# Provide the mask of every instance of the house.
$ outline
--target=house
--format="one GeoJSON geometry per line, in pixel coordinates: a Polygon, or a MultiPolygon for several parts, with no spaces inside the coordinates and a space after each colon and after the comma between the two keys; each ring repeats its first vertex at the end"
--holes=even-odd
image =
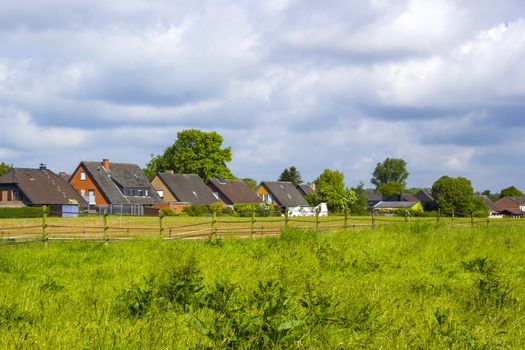
{"type": "Polygon", "coordinates": [[[208,180],[208,185],[215,197],[226,205],[230,206],[236,204],[250,204],[261,203],[262,201],[253,190],[251,190],[243,180],[229,180],[221,178],[208,180]]]}
{"type": "Polygon", "coordinates": [[[496,205],[488,196],[484,195],[479,195],[480,199],[481,198],[488,209],[488,217],[491,218],[503,218],[503,214],[500,213],[498,208],[496,205]]]}
{"type": "Polygon", "coordinates": [[[282,208],[286,207],[309,206],[303,196],[295,186],[291,182],[283,181],[264,181],[257,187],[256,192],[263,202],[272,204],[282,208]]]}
{"type": "Polygon", "coordinates": [[[499,213],[513,217],[521,217],[525,215],[525,197],[507,196],[509,197],[504,197],[495,202],[495,204],[499,212],[499,213]]]}
{"type": "Polygon", "coordinates": [[[110,162],[108,158],[101,162],[93,161],[81,161],[71,176],[69,182],[89,204],[90,208],[108,208],[110,213],[141,214],[144,206],[151,206],[161,200],[147,179],[139,166],[135,164],[110,162]]]}
{"type": "Polygon", "coordinates": [[[381,213],[385,213],[392,212],[399,210],[409,210],[423,212],[423,208],[421,202],[419,201],[380,201],[374,205],[369,207],[369,209],[377,211],[381,213]]]}
{"type": "Polygon", "coordinates": [[[365,190],[365,194],[367,202],[367,206],[370,207],[382,201],[383,197],[381,193],[375,192],[371,190],[365,190]]]}
{"type": "Polygon", "coordinates": [[[301,184],[296,186],[298,190],[303,196],[303,197],[307,195],[308,194],[313,194],[317,192],[312,187],[312,186],[308,184],[301,184]]]}
{"type": "Polygon", "coordinates": [[[384,201],[393,202],[398,202],[396,201],[405,202],[417,202],[421,201],[414,195],[401,193],[403,194],[398,194],[384,197],[382,200],[384,201]]]}
{"type": "Polygon", "coordinates": [[[211,190],[197,174],[175,174],[172,172],[166,172],[164,173],[158,173],[152,182],[152,185],[163,202],[171,205],[169,206],[179,212],[184,206],[195,204],[209,205],[218,201],[211,190]]]}
{"type": "Polygon", "coordinates": [[[79,207],[87,207],[87,203],[75,190],[71,185],[49,169],[42,163],[38,169],[30,168],[12,168],[0,177],[0,206],[49,206],[54,214],[64,216],[78,216],[79,207]]]}
{"type": "Polygon", "coordinates": [[[434,198],[432,195],[431,189],[427,188],[426,188],[418,191],[415,195],[416,198],[424,204],[432,202],[434,202],[435,199],[434,198]]]}

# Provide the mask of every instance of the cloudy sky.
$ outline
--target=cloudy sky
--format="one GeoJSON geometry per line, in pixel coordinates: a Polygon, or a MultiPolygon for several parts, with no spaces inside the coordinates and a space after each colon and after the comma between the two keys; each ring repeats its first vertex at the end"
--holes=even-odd
{"type": "Polygon", "coordinates": [[[233,151],[232,171],[239,177],[253,177],[258,180],[276,179],[284,168],[295,164],[307,180],[314,180],[325,167],[344,171],[348,186],[362,180],[368,185],[375,164],[387,157],[401,157],[407,161],[410,174],[408,186],[429,186],[442,175],[470,177],[475,188],[497,190],[513,184],[525,191],[525,0],[374,0],[308,1],[288,0],[242,1],[158,0],[86,1],[54,0],[1,1],[0,7],[0,160],[21,167],[35,167],[42,161],[55,171],[72,171],[80,160],[98,160],[103,158],[142,165],[173,142],[178,131],[189,128],[219,131],[233,151]]]}

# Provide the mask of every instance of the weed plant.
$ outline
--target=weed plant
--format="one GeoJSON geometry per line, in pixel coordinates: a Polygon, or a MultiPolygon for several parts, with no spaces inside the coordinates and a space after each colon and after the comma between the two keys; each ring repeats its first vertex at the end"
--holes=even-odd
{"type": "Polygon", "coordinates": [[[519,227],[448,228],[429,223],[417,223],[331,233],[291,230],[285,231],[280,238],[175,241],[141,240],[104,244],[85,242],[49,242],[46,249],[38,243],[0,244],[0,348],[41,349],[72,348],[153,349],[360,349],[443,349],[472,349],[525,348],[525,239],[519,227]]]}

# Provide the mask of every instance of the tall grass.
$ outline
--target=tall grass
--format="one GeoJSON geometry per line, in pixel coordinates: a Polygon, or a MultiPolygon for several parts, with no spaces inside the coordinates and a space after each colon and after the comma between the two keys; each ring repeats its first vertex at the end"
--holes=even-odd
{"type": "Polygon", "coordinates": [[[105,245],[85,242],[50,242],[45,249],[40,244],[0,245],[0,348],[270,348],[525,348],[525,248],[523,232],[520,228],[477,228],[453,229],[420,223],[416,224],[330,233],[288,230],[279,238],[232,240],[186,241],[139,240],[105,245]]]}

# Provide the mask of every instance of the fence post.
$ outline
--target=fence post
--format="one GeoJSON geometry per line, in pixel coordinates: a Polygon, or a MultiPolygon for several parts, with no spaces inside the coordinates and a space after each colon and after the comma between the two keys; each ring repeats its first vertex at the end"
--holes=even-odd
{"type": "Polygon", "coordinates": [[[251,236],[253,239],[253,237],[255,233],[255,206],[252,206],[251,219],[251,236]]]}
{"type": "Polygon", "coordinates": [[[216,209],[212,209],[212,213],[211,230],[211,238],[215,238],[216,232],[216,209]]]}
{"type": "Polygon", "coordinates": [[[284,220],[284,224],[286,230],[288,227],[289,215],[288,211],[288,207],[285,207],[284,220]]]}
{"type": "Polygon", "coordinates": [[[344,229],[346,230],[348,227],[348,210],[349,209],[345,208],[344,213],[344,229]]]}
{"type": "Polygon", "coordinates": [[[453,209],[452,211],[452,228],[454,225],[455,217],[455,213],[453,209]]]}
{"type": "Polygon", "coordinates": [[[471,227],[475,226],[474,225],[474,219],[473,214],[472,212],[470,217],[471,219],[471,227]]]}
{"type": "Polygon", "coordinates": [[[163,217],[164,217],[161,213],[159,216],[159,226],[160,238],[162,241],[164,234],[163,217]]]}
{"type": "Polygon", "coordinates": [[[490,220],[489,216],[487,216],[486,222],[487,228],[489,226],[490,220]]]}
{"type": "Polygon", "coordinates": [[[439,224],[440,220],[440,208],[437,209],[436,223],[439,224]]]}
{"type": "Polygon", "coordinates": [[[372,208],[371,213],[372,229],[375,229],[375,210],[373,209],[372,208]]]}
{"type": "Polygon", "coordinates": [[[316,209],[316,230],[319,230],[319,219],[320,211],[320,207],[316,209]]]}
{"type": "Polygon", "coordinates": [[[409,211],[405,210],[405,216],[404,214],[405,218],[405,223],[408,223],[408,212],[409,211]]]}
{"type": "Polygon", "coordinates": [[[48,236],[48,232],[47,227],[48,229],[47,218],[47,210],[48,208],[45,204],[42,208],[42,243],[46,246],[47,246],[48,236]]]}
{"type": "Polygon", "coordinates": [[[108,223],[108,213],[106,209],[104,212],[103,218],[104,228],[104,232],[103,239],[105,244],[107,245],[109,240],[108,233],[109,228],[108,223]]]}

